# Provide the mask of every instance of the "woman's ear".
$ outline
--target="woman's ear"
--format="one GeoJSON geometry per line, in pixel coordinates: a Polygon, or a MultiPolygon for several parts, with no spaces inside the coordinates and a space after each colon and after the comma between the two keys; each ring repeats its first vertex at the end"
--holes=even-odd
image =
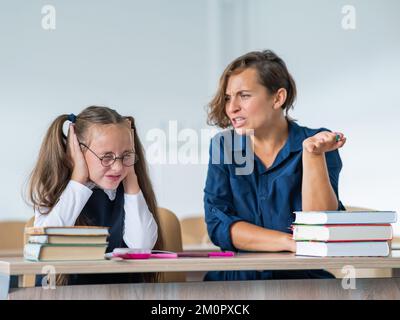
{"type": "Polygon", "coordinates": [[[273,108],[277,110],[278,109],[280,109],[285,102],[287,98],[287,93],[286,89],[282,88],[281,88],[279,89],[278,89],[274,96],[274,103],[273,108]]]}

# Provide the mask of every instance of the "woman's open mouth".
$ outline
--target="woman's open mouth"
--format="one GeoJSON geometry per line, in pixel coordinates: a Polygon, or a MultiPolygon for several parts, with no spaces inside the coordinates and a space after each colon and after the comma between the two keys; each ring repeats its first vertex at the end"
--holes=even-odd
{"type": "Polygon", "coordinates": [[[234,127],[235,128],[239,128],[245,125],[246,119],[242,117],[236,117],[232,119],[232,123],[234,127]]]}

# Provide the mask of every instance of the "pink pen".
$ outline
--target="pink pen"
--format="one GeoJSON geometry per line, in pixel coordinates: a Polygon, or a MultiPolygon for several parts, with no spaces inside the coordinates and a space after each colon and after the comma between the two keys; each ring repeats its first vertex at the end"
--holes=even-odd
{"type": "Polygon", "coordinates": [[[153,253],[149,256],[152,258],[176,258],[179,256],[175,253],[153,253]]]}
{"type": "Polygon", "coordinates": [[[115,248],[112,253],[113,257],[115,257],[125,259],[149,259],[151,255],[151,250],[141,249],[120,248],[115,248]]]}
{"type": "Polygon", "coordinates": [[[220,257],[231,257],[235,255],[235,253],[231,251],[225,251],[218,252],[220,251],[212,252],[205,252],[197,251],[199,252],[193,251],[188,251],[184,252],[178,252],[178,257],[189,257],[205,258],[220,257]]]}
{"type": "Polygon", "coordinates": [[[219,252],[210,252],[208,253],[208,257],[232,257],[236,254],[234,252],[230,251],[223,251],[219,252]]]}
{"type": "Polygon", "coordinates": [[[113,256],[116,257],[124,259],[149,259],[151,256],[151,254],[147,253],[127,253],[123,254],[119,253],[113,253],[113,256]]]}

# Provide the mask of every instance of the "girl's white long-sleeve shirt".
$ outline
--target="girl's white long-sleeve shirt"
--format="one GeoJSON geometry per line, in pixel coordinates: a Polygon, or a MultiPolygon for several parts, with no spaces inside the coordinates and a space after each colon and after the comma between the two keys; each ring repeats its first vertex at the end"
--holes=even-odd
{"type": "MultiPolygon", "coordinates": [[[[135,248],[152,249],[157,241],[158,227],[152,214],[149,210],[147,204],[141,191],[134,195],[124,193],[124,209],[125,213],[123,239],[126,244],[129,248],[135,248]]],[[[35,217],[34,226],[44,227],[49,226],[57,227],[60,226],[74,226],[77,219],[91,196],[93,192],[90,188],[78,182],[71,180],[62,194],[58,202],[49,213],[45,214],[35,211],[35,217]]],[[[41,208],[42,212],[47,209],[41,208]]]]}

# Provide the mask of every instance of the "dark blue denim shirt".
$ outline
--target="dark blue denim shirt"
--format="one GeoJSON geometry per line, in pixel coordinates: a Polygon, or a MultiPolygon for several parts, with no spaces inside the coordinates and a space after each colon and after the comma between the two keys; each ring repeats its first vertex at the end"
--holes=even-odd
{"type": "MultiPolygon", "coordinates": [[[[290,227],[295,218],[293,212],[302,210],[301,188],[302,182],[302,141],[322,131],[330,131],[324,128],[312,129],[300,126],[292,121],[288,121],[289,136],[285,144],[276,157],[272,165],[267,168],[253,152],[248,137],[238,135],[232,130],[219,133],[212,139],[210,149],[210,158],[204,194],[205,217],[209,235],[213,243],[225,250],[239,251],[233,246],[230,234],[230,226],[237,221],[245,221],[269,229],[291,233],[290,227]],[[246,167],[253,167],[252,170],[242,170],[246,167]],[[237,174],[240,170],[246,174],[237,174]],[[242,159],[248,159],[247,163],[242,159]]],[[[253,271],[237,272],[213,272],[206,275],[206,280],[226,280],[263,279],[274,278],[274,272],[258,273],[253,271]]],[[[338,151],[334,150],[325,154],[331,185],[339,200],[338,192],[339,174],[342,167],[342,163],[338,151]]],[[[296,278],[321,277],[316,274],[309,276],[309,272],[305,275],[296,278]]],[[[285,278],[284,274],[275,271],[279,278],[285,278]]],[[[338,209],[345,210],[340,200],[338,209]]]]}

